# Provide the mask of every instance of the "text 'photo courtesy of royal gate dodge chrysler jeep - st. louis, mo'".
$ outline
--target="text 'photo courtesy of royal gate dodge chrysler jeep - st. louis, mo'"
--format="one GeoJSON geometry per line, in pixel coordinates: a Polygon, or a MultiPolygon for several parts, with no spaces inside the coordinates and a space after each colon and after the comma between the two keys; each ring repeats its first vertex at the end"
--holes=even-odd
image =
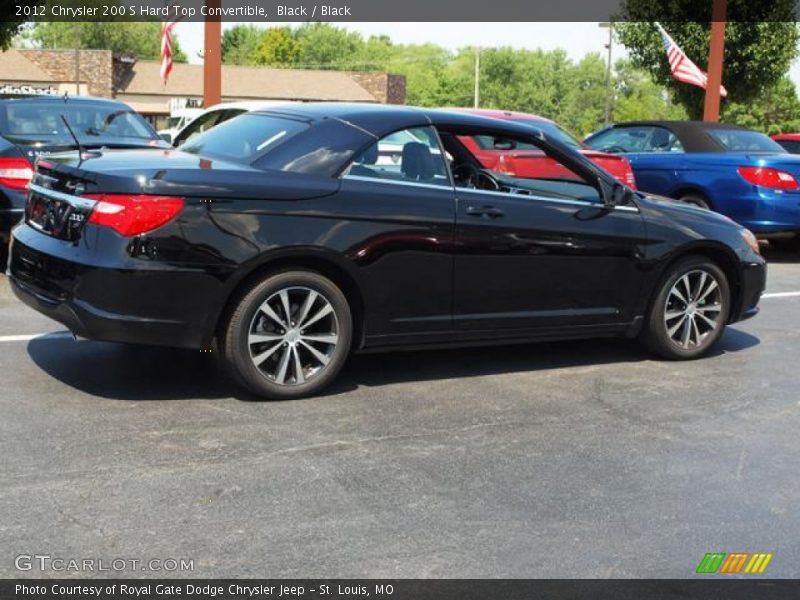
{"type": "Polygon", "coordinates": [[[718,340],[727,324],[755,315],[767,272],[753,233],[721,214],[632,190],[580,152],[529,123],[453,111],[409,107],[320,103],[268,108],[240,115],[170,150],[94,150],[39,158],[31,184],[24,221],[13,230],[8,273],[13,290],[29,306],[65,324],[76,336],[99,340],[205,349],[216,345],[230,373],[255,395],[276,399],[309,396],[331,383],[352,352],[392,349],[609,336],[638,337],[651,352],[671,360],[700,357],[718,340]],[[478,136],[495,147],[534,146],[560,165],[559,174],[526,177],[486,169],[462,140],[478,136]],[[385,139],[397,150],[397,160],[385,160],[385,139]]]}

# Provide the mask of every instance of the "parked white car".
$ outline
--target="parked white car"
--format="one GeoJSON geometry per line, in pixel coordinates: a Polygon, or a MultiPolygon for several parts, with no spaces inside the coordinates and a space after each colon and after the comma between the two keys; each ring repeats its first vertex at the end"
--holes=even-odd
{"type": "Polygon", "coordinates": [[[198,116],[203,113],[203,109],[193,108],[180,109],[179,113],[174,113],[166,119],[165,127],[156,132],[164,139],[171,142],[176,137],[179,132],[187,126],[198,116]]]}
{"type": "Polygon", "coordinates": [[[190,139],[225,121],[244,113],[294,103],[289,101],[240,101],[242,102],[221,103],[204,110],[174,136],[169,140],[176,148],[190,139]]]}

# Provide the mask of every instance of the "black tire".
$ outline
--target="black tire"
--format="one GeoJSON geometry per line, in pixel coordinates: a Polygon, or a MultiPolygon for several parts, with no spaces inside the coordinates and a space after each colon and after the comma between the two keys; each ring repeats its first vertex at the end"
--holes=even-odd
{"type": "Polygon", "coordinates": [[[770,247],[774,248],[779,251],[794,252],[800,251],[800,235],[796,235],[793,237],[770,239],[769,242],[770,247]]]}
{"type": "Polygon", "coordinates": [[[334,283],[316,272],[296,269],[274,273],[254,285],[241,295],[233,310],[221,337],[222,354],[229,370],[242,385],[258,396],[273,400],[293,399],[314,395],[332,382],[343,366],[349,354],[353,331],[352,314],[346,297],[334,283]],[[283,329],[264,309],[265,304],[283,323],[297,318],[297,326],[291,322],[289,329],[283,329]],[[283,297],[285,291],[291,319],[286,319],[283,297]],[[329,306],[332,310],[319,320],[311,322],[314,316],[326,311],[329,306]],[[300,329],[300,319],[310,323],[308,332],[300,329]],[[304,311],[306,299],[314,297],[310,308],[304,311]],[[336,343],[328,344],[318,339],[337,338],[336,343]],[[262,343],[252,341],[264,337],[270,340],[262,343]],[[326,356],[328,363],[323,363],[317,355],[326,356]]]}
{"type": "Polygon", "coordinates": [[[697,193],[691,193],[683,195],[678,199],[681,201],[686,202],[707,210],[712,210],[712,207],[710,201],[702,195],[697,193]]]}
{"type": "Polygon", "coordinates": [[[689,256],[669,267],[657,288],[640,338],[645,347],[658,356],[672,360],[687,360],[700,357],[716,343],[724,331],[730,309],[730,287],[724,272],[710,259],[700,256],[689,256]],[[680,280],[679,292],[690,302],[683,304],[673,293],[673,289],[680,280]],[[718,284],[712,291],[698,302],[697,297],[702,296],[708,286],[713,288],[709,276],[718,284]],[[688,346],[683,346],[685,327],[689,328],[688,346]],[[713,328],[707,322],[708,318],[715,321],[717,327],[713,328]],[[688,280],[691,293],[687,294],[685,284],[688,280]],[[681,311],[690,313],[681,319],[681,311]],[[678,329],[671,334],[671,329],[677,325],[678,329]],[[698,294],[696,287],[702,288],[698,294]],[[672,335],[676,335],[681,339],[675,339],[672,335]],[[693,338],[698,343],[691,343],[693,338]],[[698,326],[695,332],[694,323],[698,326]]]}

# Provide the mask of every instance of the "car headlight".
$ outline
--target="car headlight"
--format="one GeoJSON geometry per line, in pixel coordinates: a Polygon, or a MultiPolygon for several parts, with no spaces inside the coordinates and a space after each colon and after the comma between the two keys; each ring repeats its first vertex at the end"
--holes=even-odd
{"type": "Polygon", "coordinates": [[[755,253],[760,254],[760,250],[758,242],[755,235],[750,230],[745,228],[742,228],[739,230],[742,237],[745,242],[755,253]]]}

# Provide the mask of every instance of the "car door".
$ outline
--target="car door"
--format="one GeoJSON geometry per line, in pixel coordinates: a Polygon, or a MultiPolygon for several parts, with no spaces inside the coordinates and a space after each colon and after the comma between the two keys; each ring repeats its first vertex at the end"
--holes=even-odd
{"type": "Polygon", "coordinates": [[[645,239],[644,224],[637,207],[633,204],[611,208],[604,207],[597,189],[586,184],[547,180],[516,180],[523,188],[512,192],[456,187],[456,248],[454,272],[454,326],[456,330],[477,331],[518,329],[535,330],[628,323],[633,317],[632,312],[642,278],[640,251],[645,239]]]}
{"type": "Polygon", "coordinates": [[[340,204],[341,216],[349,223],[345,232],[355,240],[346,253],[358,269],[364,298],[371,299],[365,311],[365,334],[374,345],[386,342],[413,341],[415,336],[450,332],[452,328],[451,310],[455,208],[454,191],[435,132],[429,127],[414,127],[390,134],[360,153],[342,176],[340,194],[344,201],[340,204]],[[394,157],[387,160],[388,152],[394,157]]]}

